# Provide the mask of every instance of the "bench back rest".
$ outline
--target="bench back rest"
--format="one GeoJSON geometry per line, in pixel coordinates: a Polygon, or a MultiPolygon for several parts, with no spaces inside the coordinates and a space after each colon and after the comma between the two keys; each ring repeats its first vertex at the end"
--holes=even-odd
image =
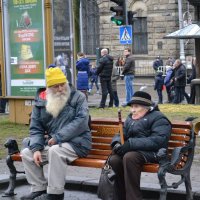
{"type": "MultiPolygon", "coordinates": [[[[118,133],[120,129],[118,121],[110,120],[93,120],[91,121],[92,141],[92,149],[89,154],[88,157],[93,158],[106,160],[108,155],[111,153],[111,146],[110,146],[113,136],[118,133]]],[[[170,139],[168,145],[168,153],[170,157],[172,152],[175,147],[182,147],[187,145],[192,138],[192,127],[193,127],[191,122],[181,121],[173,121],[172,124],[172,131],[170,139]]],[[[185,163],[188,157],[188,154],[185,154],[180,162],[180,167],[182,167],[185,163]]]]}
{"type": "Polygon", "coordinates": [[[117,121],[98,120],[92,120],[91,123],[92,141],[92,149],[89,154],[88,157],[93,158],[106,160],[108,156],[111,152],[111,146],[110,146],[112,139],[115,134],[119,133],[119,126],[117,121]]]}

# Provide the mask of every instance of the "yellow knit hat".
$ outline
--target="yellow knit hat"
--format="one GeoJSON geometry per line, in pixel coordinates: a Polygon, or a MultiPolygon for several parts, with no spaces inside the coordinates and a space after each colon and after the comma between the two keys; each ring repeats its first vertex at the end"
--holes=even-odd
{"type": "Polygon", "coordinates": [[[62,71],[59,67],[56,67],[52,68],[46,69],[45,76],[46,74],[46,83],[47,87],[50,87],[57,84],[65,83],[67,82],[67,78],[66,77],[62,71]]]}

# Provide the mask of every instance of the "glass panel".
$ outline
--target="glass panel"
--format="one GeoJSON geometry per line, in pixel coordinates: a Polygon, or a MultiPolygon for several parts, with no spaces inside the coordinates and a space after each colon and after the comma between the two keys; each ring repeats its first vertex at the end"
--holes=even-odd
{"type": "Polygon", "coordinates": [[[71,68],[71,57],[72,53],[70,45],[70,9],[70,5],[69,0],[53,0],[53,23],[54,43],[54,51],[55,63],[57,66],[61,66],[62,69],[65,74],[68,73],[65,71],[69,69],[67,68],[71,68]]]}

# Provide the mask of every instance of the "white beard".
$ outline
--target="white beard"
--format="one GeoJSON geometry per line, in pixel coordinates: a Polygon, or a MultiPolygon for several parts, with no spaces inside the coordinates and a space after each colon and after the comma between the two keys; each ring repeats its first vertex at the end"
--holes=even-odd
{"type": "Polygon", "coordinates": [[[56,118],[62,110],[66,104],[67,100],[69,99],[70,93],[70,88],[67,84],[66,89],[63,93],[57,92],[58,93],[53,93],[50,87],[49,89],[48,87],[47,92],[47,103],[46,108],[47,112],[51,114],[54,117],[52,118],[56,118]]]}

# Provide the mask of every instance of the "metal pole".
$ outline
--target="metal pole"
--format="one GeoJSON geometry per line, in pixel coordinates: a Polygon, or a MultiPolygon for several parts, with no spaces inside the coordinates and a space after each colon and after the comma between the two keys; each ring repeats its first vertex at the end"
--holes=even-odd
{"type": "Polygon", "coordinates": [[[125,25],[128,25],[128,21],[127,12],[127,1],[125,0],[124,4],[125,4],[124,14],[125,18],[125,25]]]}
{"type": "Polygon", "coordinates": [[[80,47],[82,53],[84,51],[83,44],[83,12],[82,14],[83,10],[83,1],[81,0],[80,3],[80,7],[79,11],[80,15],[79,17],[80,29],[80,47]]]}
{"type": "MultiPolygon", "coordinates": [[[[179,18],[179,29],[182,29],[183,27],[183,21],[182,6],[182,0],[178,0],[178,4],[179,18]]],[[[181,59],[182,63],[185,63],[185,59],[184,44],[184,40],[182,39],[180,39],[180,61],[181,59]]]]}

